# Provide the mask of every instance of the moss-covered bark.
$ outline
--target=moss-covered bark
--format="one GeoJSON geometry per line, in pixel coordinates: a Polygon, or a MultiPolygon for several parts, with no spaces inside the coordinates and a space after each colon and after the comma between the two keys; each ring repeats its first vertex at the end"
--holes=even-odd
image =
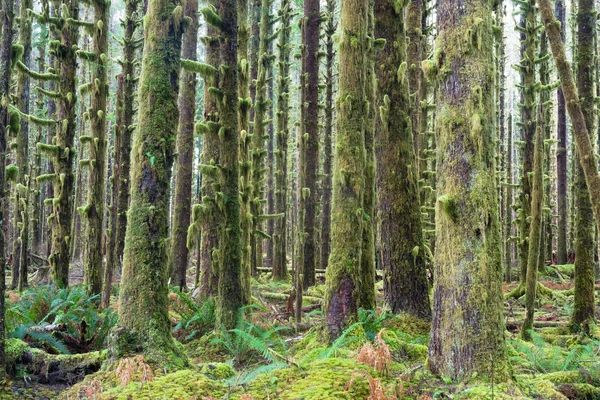
{"type": "MultiPolygon", "coordinates": [[[[192,189],[192,172],[194,152],[194,125],[196,109],[196,74],[184,70],[180,79],[181,88],[179,98],[179,125],[177,137],[177,161],[173,210],[174,214],[171,241],[171,261],[173,265],[171,280],[171,284],[182,289],[186,288],[186,274],[188,263],[187,230],[190,224],[192,189]]],[[[182,58],[195,61],[197,57],[198,31],[198,1],[186,0],[184,4],[184,14],[191,19],[190,24],[185,32],[183,40],[182,58]]]]}
{"type": "MultiPolygon", "coordinates": [[[[577,238],[575,242],[575,288],[574,309],[571,321],[571,328],[576,331],[582,329],[589,333],[595,318],[594,285],[595,281],[594,273],[596,240],[593,219],[593,210],[584,172],[579,162],[577,162],[575,187],[576,205],[576,223],[575,232],[577,238]]],[[[595,24],[596,18],[594,0],[579,0],[577,15],[577,89],[586,126],[592,143],[594,142],[596,112],[595,101],[594,59],[595,55],[594,42],[596,34],[595,24]]],[[[576,154],[578,160],[582,155],[576,154]]]]}
{"type": "MultiPolygon", "coordinates": [[[[563,265],[567,263],[567,256],[568,252],[567,245],[568,217],[567,170],[567,134],[566,111],[565,100],[562,87],[559,87],[557,91],[557,132],[558,144],[556,157],[557,195],[557,209],[558,213],[557,230],[557,254],[558,264],[563,265]]],[[[561,26],[560,35],[563,42],[566,40],[566,12],[563,0],[556,0],[555,5],[555,9],[556,17],[561,26]]]]}
{"type": "MultiPolygon", "coordinates": [[[[218,256],[219,238],[218,234],[220,215],[217,211],[213,211],[202,221],[199,266],[201,271],[200,278],[200,284],[202,295],[206,297],[217,294],[219,263],[218,256]]],[[[214,204],[215,194],[215,185],[219,182],[213,167],[219,163],[219,149],[220,143],[218,133],[215,129],[209,129],[202,135],[202,148],[201,163],[206,166],[211,166],[209,174],[205,171],[202,175],[202,185],[201,192],[203,197],[207,200],[206,205],[214,204]]],[[[219,119],[216,98],[210,92],[211,88],[219,88],[219,75],[215,74],[205,78],[204,93],[204,124],[217,124],[219,119]]],[[[205,63],[218,69],[220,60],[218,35],[219,29],[207,23],[205,44],[206,50],[205,63]]],[[[211,0],[210,5],[218,11],[218,0],[211,0]]]]}
{"type": "Polygon", "coordinates": [[[221,32],[220,53],[221,63],[220,90],[223,95],[219,101],[220,129],[219,135],[221,140],[220,149],[220,184],[221,192],[217,194],[217,202],[224,215],[219,234],[220,265],[218,294],[217,301],[217,326],[227,329],[233,329],[237,322],[239,310],[244,302],[244,296],[241,277],[242,273],[242,235],[240,221],[240,194],[239,155],[240,137],[244,134],[239,130],[238,119],[238,56],[237,51],[238,29],[237,0],[219,0],[218,16],[220,21],[221,32]]]}
{"type": "MultiPolygon", "coordinates": [[[[20,124],[20,132],[12,132],[16,135],[16,163],[20,171],[14,193],[15,203],[15,225],[14,272],[18,280],[17,285],[20,292],[27,286],[28,266],[27,256],[29,249],[29,180],[31,173],[29,165],[29,123],[27,118],[22,118],[20,124]]],[[[33,7],[33,0],[21,0],[20,7],[19,30],[19,44],[22,48],[22,62],[27,68],[31,68],[31,55],[32,45],[31,41],[32,29],[32,21],[29,17],[27,10],[33,7]]],[[[17,80],[17,107],[22,113],[29,114],[30,102],[30,78],[28,74],[21,71],[17,80]]]]}
{"type": "Polygon", "coordinates": [[[326,65],[325,111],[325,120],[323,134],[323,169],[322,192],[321,207],[322,205],[321,218],[321,245],[320,264],[322,269],[327,269],[330,250],[331,212],[332,188],[332,154],[333,150],[332,146],[334,119],[334,65],[335,60],[334,37],[337,28],[337,24],[335,19],[336,5],[336,0],[327,0],[327,18],[325,24],[324,33],[326,37],[326,65]]]}
{"type": "MultiPolygon", "coordinates": [[[[10,117],[8,107],[10,100],[8,94],[9,94],[11,79],[11,68],[13,25],[14,14],[13,5],[13,0],[1,0],[0,3],[0,74],[0,130],[3,134],[0,135],[0,175],[0,184],[2,204],[0,208],[0,221],[4,221],[3,217],[6,211],[4,206],[5,194],[5,175],[4,168],[6,145],[5,133],[10,127],[10,117]]],[[[5,269],[3,266],[0,270],[0,366],[0,375],[4,375],[5,358],[5,269]]],[[[0,235],[0,265],[4,266],[6,262],[5,255],[5,239],[4,235],[0,235]]]]}
{"type": "Polygon", "coordinates": [[[318,155],[319,147],[319,61],[318,57],[320,32],[320,0],[304,0],[304,17],[302,21],[302,47],[301,96],[300,105],[303,109],[301,114],[299,143],[298,206],[298,269],[303,276],[303,282],[304,288],[315,284],[315,267],[317,259],[316,242],[317,187],[317,173],[319,169],[319,159],[318,155]]]}
{"type": "MultiPolygon", "coordinates": [[[[41,191],[42,185],[35,179],[41,174],[42,168],[42,161],[41,152],[35,148],[34,151],[32,172],[30,178],[31,200],[31,233],[32,241],[31,250],[36,254],[43,254],[42,246],[43,226],[42,221],[44,220],[43,209],[41,205],[41,191]]],[[[38,54],[37,58],[39,71],[44,71],[46,67],[46,47],[43,43],[38,49],[38,54]]],[[[36,96],[36,111],[37,115],[43,115],[46,111],[46,104],[43,94],[39,90],[36,96]]],[[[36,133],[35,143],[42,142],[45,129],[43,125],[38,125],[36,133]]],[[[45,83],[40,81],[39,87],[44,91],[45,83]]]]}
{"type": "Polygon", "coordinates": [[[287,228],[288,180],[288,171],[287,164],[289,132],[289,105],[290,83],[290,58],[291,48],[290,37],[292,28],[291,24],[293,15],[290,0],[282,0],[279,12],[280,23],[278,49],[278,79],[277,110],[276,115],[277,119],[276,132],[277,149],[275,155],[277,170],[275,174],[276,182],[275,200],[276,204],[276,212],[284,216],[277,220],[273,238],[274,251],[273,280],[284,280],[288,277],[287,264],[287,228]]]}
{"type": "Polygon", "coordinates": [[[122,118],[118,122],[118,130],[120,137],[120,145],[118,149],[119,154],[117,167],[119,172],[116,184],[118,192],[117,209],[117,221],[115,231],[115,266],[116,270],[121,270],[124,247],[124,241],[127,223],[127,212],[129,205],[131,136],[134,129],[134,102],[137,84],[136,73],[137,54],[139,46],[135,40],[141,21],[138,16],[141,6],[141,0],[127,0],[125,6],[123,59],[121,72],[124,86],[123,93],[123,105],[122,118]]]}
{"type": "Polygon", "coordinates": [[[504,199],[505,219],[503,222],[504,236],[504,257],[505,263],[504,267],[505,273],[505,281],[510,283],[512,279],[513,245],[512,235],[513,209],[513,147],[513,125],[512,114],[509,112],[507,123],[506,154],[505,152],[505,186],[504,199]]]}
{"type": "Polygon", "coordinates": [[[120,357],[132,351],[145,353],[146,359],[166,367],[182,363],[180,350],[176,347],[170,331],[170,321],[168,317],[167,255],[170,176],[178,115],[177,103],[178,83],[180,64],[181,38],[184,22],[183,8],[174,0],[151,0],[144,21],[144,52],[138,97],[139,101],[138,126],[134,133],[131,157],[131,203],[128,216],[119,306],[119,321],[112,348],[112,357],[120,357]]]}
{"type": "Polygon", "coordinates": [[[83,144],[87,143],[89,160],[80,159],[80,167],[87,166],[88,172],[87,200],[85,205],[77,209],[81,215],[86,218],[84,250],[84,283],[88,285],[89,294],[100,294],[102,290],[104,198],[105,194],[105,182],[107,145],[106,132],[106,120],[108,87],[107,83],[108,63],[108,45],[110,13],[110,4],[103,0],[95,0],[93,4],[94,14],[94,27],[92,32],[92,51],[91,55],[80,51],[79,56],[85,60],[91,61],[91,75],[90,106],[86,115],[90,125],[90,136],[81,136],[80,140],[83,144]]]}
{"type": "Polygon", "coordinates": [[[500,233],[495,172],[496,135],[494,131],[494,78],[492,10],[495,1],[483,0],[463,3],[463,7],[456,7],[455,0],[438,1],[437,15],[438,34],[434,65],[440,87],[436,118],[437,168],[436,242],[433,319],[429,351],[428,367],[434,374],[462,380],[477,374],[477,378],[498,381],[506,380],[509,376],[504,338],[504,322],[502,318],[502,275],[500,233]]]}
{"type": "Polygon", "coordinates": [[[366,106],[365,85],[367,62],[366,57],[369,46],[367,35],[367,27],[368,3],[362,0],[350,0],[341,2],[339,51],[339,82],[338,97],[336,101],[337,133],[334,160],[331,247],[331,251],[326,276],[326,289],[324,307],[326,315],[326,323],[331,339],[339,336],[348,323],[356,318],[361,284],[360,275],[362,240],[362,227],[364,218],[363,201],[365,188],[364,179],[365,158],[364,127],[367,110],[366,106]]]}
{"type": "Polygon", "coordinates": [[[376,85],[375,66],[374,27],[375,23],[374,10],[374,0],[369,0],[369,5],[367,19],[367,37],[370,42],[368,50],[365,77],[365,96],[368,107],[366,111],[364,132],[365,148],[365,161],[364,180],[365,190],[363,200],[363,208],[364,214],[361,259],[361,284],[359,302],[359,307],[366,309],[376,309],[375,279],[376,275],[375,256],[375,230],[376,196],[375,190],[376,170],[375,150],[376,106],[376,85]]]}
{"type": "Polygon", "coordinates": [[[528,267],[526,279],[525,301],[526,305],[526,314],[521,331],[521,337],[526,340],[530,340],[534,316],[537,285],[538,284],[537,277],[540,253],[542,252],[541,243],[543,217],[542,214],[543,198],[544,194],[543,177],[544,143],[543,140],[543,107],[540,102],[538,117],[539,121],[536,130],[534,150],[534,168],[531,180],[532,189],[531,206],[531,218],[529,238],[528,259],[528,267]]]}
{"type": "MultiPolygon", "coordinates": [[[[408,76],[408,82],[411,99],[411,113],[413,141],[416,156],[420,150],[420,116],[421,88],[422,70],[420,67],[423,57],[422,50],[423,44],[422,23],[424,0],[411,0],[406,6],[406,34],[408,41],[408,45],[406,51],[406,57],[408,76]]],[[[418,163],[414,166],[418,168],[418,163]]]]}
{"type": "Polygon", "coordinates": [[[382,1],[376,3],[375,10],[376,23],[375,32],[377,39],[385,39],[385,47],[377,53],[378,98],[377,102],[379,111],[376,143],[378,203],[379,234],[381,263],[384,271],[384,293],[386,305],[395,313],[405,312],[423,318],[430,318],[431,314],[428,285],[425,264],[425,250],[422,236],[421,217],[416,160],[414,149],[409,102],[409,82],[407,72],[406,34],[403,16],[405,9],[390,1],[382,1]]]}
{"type": "Polygon", "coordinates": [[[79,35],[78,31],[79,27],[75,24],[67,23],[67,19],[77,20],[79,12],[79,2],[75,0],[64,0],[62,9],[60,29],[61,42],[50,42],[60,67],[59,73],[58,91],[61,95],[58,100],[57,126],[56,135],[51,145],[42,148],[49,154],[53,162],[54,172],[52,208],[53,212],[49,217],[52,233],[51,251],[49,257],[55,283],[60,287],[67,287],[69,282],[70,243],[72,223],[72,210],[71,205],[74,182],[73,167],[73,162],[75,154],[74,141],[76,126],[76,78],[77,62],[75,53],[79,35]]]}
{"type": "Polygon", "coordinates": [[[521,17],[518,29],[521,36],[521,59],[519,67],[521,76],[521,103],[520,108],[522,133],[524,144],[522,151],[522,162],[520,182],[520,207],[518,213],[520,233],[519,253],[520,257],[520,284],[525,285],[528,263],[529,245],[528,241],[530,229],[531,184],[529,176],[533,169],[533,151],[536,126],[534,110],[536,98],[535,81],[535,65],[538,30],[536,15],[535,0],[528,0],[519,4],[519,10],[521,17]]]}

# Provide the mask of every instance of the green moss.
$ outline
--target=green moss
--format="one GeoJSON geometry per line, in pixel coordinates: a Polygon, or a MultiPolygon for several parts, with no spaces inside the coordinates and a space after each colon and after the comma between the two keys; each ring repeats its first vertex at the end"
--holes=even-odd
{"type": "Polygon", "coordinates": [[[217,380],[222,380],[230,378],[236,375],[236,371],[229,364],[223,363],[208,363],[206,364],[202,364],[198,366],[201,372],[209,377],[209,378],[217,380]]]}
{"type": "Polygon", "coordinates": [[[402,313],[404,314],[396,315],[392,318],[385,320],[382,324],[382,326],[391,330],[404,333],[414,336],[428,335],[431,327],[431,323],[424,320],[414,316],[408,314],[402,313]]]}

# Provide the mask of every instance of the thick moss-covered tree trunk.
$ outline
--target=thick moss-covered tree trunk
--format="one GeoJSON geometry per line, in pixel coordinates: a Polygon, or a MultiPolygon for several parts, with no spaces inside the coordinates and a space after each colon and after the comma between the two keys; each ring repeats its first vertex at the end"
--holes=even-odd
{"type": "Polygon", "coordinates": [[[319,169],[319,86],[319,61],[318,57],[320,33],[320,0],[304,0],[304,17],[302,21],[302,81],[300,107],[303,107],[300,125],[299,150],[298,203],[298,266],[297,271],[303,275],[303,286],[306,288],[315,284],[315,267],[317,259],[316,245],[317,183],[317,173],[319,169]]]}
{"type": "Polygon", "coordinates": [[[341,2],[339,51],[339,82],[338,97],[336,101],[337,131],[334,163],[331,242],[331,251],[326,276],[326,287],[324,308],[326,315],[326,323],[331,339],[339,336],[345,327],[356,318],[361,287],[361,275],[362,226],[364,218],[363,203],[364,191],[365,145],[364,130],[366,109],[365,83],[369,42],[367,37],[368,13],[368,3],[364,0],[346,0],[341,2]]]}
{"type": "MultiPolygon", "coordinates": [[[[556,157],[557,195],[558,220],[557,225],[557,250],[558,264],[563,265],[568,262],[567,257],[568,253],[567,244],[568,218],[567,167],[567,134],[566,111],[565,100],[562,87],[559,87],[557,91],[557,132],[558,144],[556,157]]],[[[555,9],[556,17],[560,24],[561,28],[560,33],[563,43],[566,38],[566,12],[563,0],[556,0],[555,5],[555,9]]]]}
{"type": "MultiPolygon", "coordinates": [[[[15,233],[14,260],[15,274],[18,278],[17,286],[20,292],[27,286],[29,241],[29,198],[28,193],[30,188],[29,183],[31,172],[29,165],[29,123],[26,118],[22,118],[19,132],[12,132],[16,135],[16,163],[19,169],[19,177],[14,191],[15,201],[15,233]]],[[[22,46],[22,62],[27,68],[31,68],[31,55],[32,45],[31,41],[32,29],[32,21],[27,10],[33,7],[33,0],[21,0],[19,24],[19,46],[22,46]]],[[[17,107],[22,113],[29,114],[30,102],[30,78],[28,74],[22,71],[18,76],[17,87],[17,107]]]]}
{"type": "Polygon", "coordinates": [[[543,130],[543,106],[540,104],[538,116],[540,122],[536,130],[534,150],[534,166],[533,175],[531,179],[532,188],[531,209],[531,220],[529,237],[528,260],[528,267],[526,281],[525,301],[526,305],[526,314],[521,331],[521,337],[526,340],[530,340],[534,316],[537,285],[537,277],[540,253],[544,250],[541,247],[542,226],[543,184],[543,163],[544,153],[543,130]]]}
{"type": "Polygon", "coordinates": [[[151,0],[145,17],[144,30],[144,52],[138,97],[139,101],[138,124],[133,136],[131,164],[131,203],[128,215],[123,268],[119,305],[119,321],[112,356],[120,357],[128,352],[140,350],[146,355],[146,359],[166,367],[181,363],[180,353],[171,335],[168,314],[168,271],[167,266],[170,178],[178,117],[177,100],[181,45],[184,17],[182,7],[174,0],[151,0]]]}
{"type": "Polygon", "coordinates": [[[434,63],[440,88],[436,116],[437,168],[436,243],[433,317],[428,366],[434,374],[460,380],[470,378],[476,373],[478,378],[499,381],[506,380],[509,374],[507,365],[502,314],[502,274],[500,233],[495,173],[494,92],[493,29],[492,10],[495,1],[480,0],[461,3],[459,8],[454,0],[441,0],[437,9],[438,35],[434,63]]]}
{"type": "MultiPolygon", "coordinates": [[[[0,170],[0,198],[2,201],[0,209],[0,221],[4,221],[5,207],[5,178],[4,169],[6,145],[5,133],[10,125],[10,118],[8,109],[11,78],[11,68],[12,46],[14,10],[13,9],[14,4],[12,0],[1,0],[0,3],[0,75],[0,132],[3,132],[0,136],[0,170]]],[[[5,359],[5,318],[5,270],[4,265],[6,264],[5,253],[5,240],[4,235],[0,235],[0,275],[0,375],[4,375],[5,359]]]]}
{"type": "Polygon", "coordinates": [[[51,250],[49,259],[53,272],[55,283],[60,287],[67,287],[69,283],[70,243],[72,223],[72,196],[74,183],[73,162],[75,153],[74,142],[76,127],[76,81],[77,63],[75,51],[79,36],[78,31],[79,27],[73,23],[67,23],[67,19],[77,20],[79,15],[79,0],[64,0],[61,17],[63,21],[60,33],[61,38],[60,42],[52,42],[54,52],[60,66],[58,89],[60,96],[58,100],[57,126],[56,135],[52,144],[40,147],[52,157],[54,170],[53,191],[54,197],[51,201],[53,213],[48,217],[51,222],[52,232],[51,250]]]}
{"type": "Polygon", "coordinates": [[[384,295],[386,304],[396,313],[404,312],[427,319],[431,316],[428,285],[425,264],[425,251],[422,235],[418,180],[411,122],[412,121],[409,104],[409,88],[404,17],[404,9],[391,1],[380,1],[375,4],[376,29],[375,34],[378,39],[385,39],[387,45],[377,53],[378,97],[379,117],[376,142],[378,203],[380,254],[384,277],[384,295]]]}
{"type": "MultiPolygon", "coordinates": [[[[576,331],[582,329],[589,333],[591,326],[595,319],[594,286],[595,281],[594,270],[595,263],[594,254],[596,243],[592,206],[584,172],[579,162],[577,162],[575,187],[576,215],[575,268],[574,309],[571,321],[571,328],[576,331]]],[[[588,133],[593,136],[595,132],[595,115],[597,111],[595,106],[594,59],[595,55],[594,42],[596,34],[596,14],[593,0],[579,0],[577,15],[577,88],[588,133]]],[[[595,138],[590,137],[592,144],[595,138]]],[[[582,156],[578,154],[577,159],[582,156]]]]}
{"type": "MultiPolygon", "coordinates": [[[[187,230],[190,224],[192,191],[192,174],[194,151],[194,125],[196,109],[196,74],[184,70],[180,79],[181,87],[178,104],[180,113],[177,140],[177,161],[173,210],[174,214],[171,241],[171,259],[173,266],[171,280],[171,285],[180,287],[183,291],[186,287],[186,275],[188,263],[187,230]]],[[[191,19],[190,24],[186,30],[183,39],[182,58],[195,61],[197,57],[198,31],[198,2],[193,0],[185,0],[184,5],[184,14],[191,19]]]]}
{"type": "Polygon", "coordinates": [[[93,62],[91,66],[92,72],[90,86],[90,108],[87,115],[91,127],[89,136],[81,136],[80,141],[88,143],[89,160],[80,159],[80,166],[88,166],[88,183],[87,204],[77,210],[87,219],[85,226],[84,261],[85,272],[84,283],[89,285],[88,290],[90,294],[100,294],[102,290],[103,251],[105,178],[107,141],[106,136],[106,120],[108,87],[107,83],[108,63],[109,11],[111,5],[104,0],[97,0],[93,2],[94,12],[94,25],[92,45],[92,53],[80,52],[80,56],[93,62]]]}
{"type": "Polygon", "coordinates": [[[221,62],[220,90],[222,94],[219,104],[221,148],[220,149],[220,161],[221,169],[220,183],[221,193],[217,193],[217,203],[221,203],[220,207],[224,215],[219,234],[220,265],[217,304],[217,326],[230,330],[236,326],[239,310],[244,302],[244,296],[241,279],[242,269],[242,237],[240,221],[240,197],[239,154],[240,134],[238,122],[238,56],[237,51],[238,37],[237,0],[219,0],[218,18],[221,29],[220,54],[221,62]]]}
{"type": "Polygon", "coordinates": [[[332,155],[333,150],[332,146],[334,119],[334,65],[335,61],[334,36],[336,32],[337,26],[335,19],[336,5],[336,0],[327,0],[327,19],[325,25],[326,47],[326,77],[325,100],[325,124],[323,134],[323,178],[322,182],[321,243],[321,268],[327,269],[330,251],[331,211],[332,189],[332,155]]]}
{"type": "Polygon", "coordinates": [[[277,219],[273,239],[274,250],[273,275],[273,280],[284,280],[288,277],[287,264],[287,232],[288,178],[288,170],[287,166],[289,131],[289,105],[290,83],[290,61],[291,45],[290,41],[292,13],[291,0],[282,0],[279,12],[280,23],[278,49],[278,69],[279,73],[278,80],[277,109],[276,115],[277,119],[276,132],[277,149],[275,155],[277,170],[275,174],[276,182],[275,200],[276,204],[276,212],[282,214],[281,218],[277,219]]]}

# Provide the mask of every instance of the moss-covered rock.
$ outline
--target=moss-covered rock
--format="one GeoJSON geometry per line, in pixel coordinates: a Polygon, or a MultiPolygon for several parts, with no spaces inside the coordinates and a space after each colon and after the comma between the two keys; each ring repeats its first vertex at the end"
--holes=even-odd
{"type": "Polygon", "coordinates": [[[233,367],[228,364],[224,363],[206,363],[208,364],[199,365],[200,371],[212,379],[219,380],[227,379],[235,376],[236,372],[233,367]]]}

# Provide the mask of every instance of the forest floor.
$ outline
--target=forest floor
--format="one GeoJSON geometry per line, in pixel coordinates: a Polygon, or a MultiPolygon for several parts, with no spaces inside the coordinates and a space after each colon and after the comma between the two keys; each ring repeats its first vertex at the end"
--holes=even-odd
{"type": "MultiPolygon", "coordinates": [[[[116,303],[109,310],[97,310],[96,299],[87,297],[81,285],[62,291],[42,284],[23,293],[9,292],[7,308],[8,352],[12,379],[0,383],[0,399],[191,399],[206,400],[229,399],[251,400],[284,399],[372,399],[600,399],[600,333],[597,327],[593,337],[569,332],[569,320],[573,306],[572,282],[573,266],[550,266],[540,277],[540,282],[553,291],[538,299],[532,342],[521,341],[519,331],[524,314],[524,298],[505,300],[506,336],[512,379],[509,383],[484,383],[475,378],[470,382],[456,383],[446,378],[437,378],[428,373],[426,364],[429,323],[410,317],[387,314],[381,311],[361,311],[358,322],[349,327],[333,344],[327,344],[321,333],[324,286],[322,282],[304,295],[304,318],[301,324],[294,324],[288,300],[291,284],[271,282],[266,274],[253,283],[254,304],[247,308],[236,329],[220,334],[213,333],[214,301],[197,304],[191,294],[174,291],[170,293],[173,334],[189,358],[189,365],[182,369],[155,368],[147,364],[141,356],[124,359],[116,365],[102,367],[107,355],[106,342],[110,329],[116,322],[116,303]]],[[[503,291],[508,293],[517,286],[504,284],[503,291]]],[[[597,299],[600,299],[600,282],[596,282],[597,299]]],[[[78,282],[77,268],[73,268],[74,283],[78,282]]],[[[378,288],[381,304],[382,286],[379,281],[378,288]]]]}

